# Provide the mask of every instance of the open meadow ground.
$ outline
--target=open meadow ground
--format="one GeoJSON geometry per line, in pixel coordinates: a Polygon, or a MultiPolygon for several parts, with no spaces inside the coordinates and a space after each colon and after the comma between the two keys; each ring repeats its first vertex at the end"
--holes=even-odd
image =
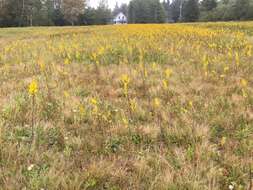
{"type": "Polygon", "coordinates": [[[7,190],[21,189],[26,190],[90,190],[94,189],[121,190],[250,190],[252,185],[253,151],[253,22],[231,23],[172,24],[168,25],[137,25],[49,28],[20,28],[0,29],[0,189],[7,190]]]}

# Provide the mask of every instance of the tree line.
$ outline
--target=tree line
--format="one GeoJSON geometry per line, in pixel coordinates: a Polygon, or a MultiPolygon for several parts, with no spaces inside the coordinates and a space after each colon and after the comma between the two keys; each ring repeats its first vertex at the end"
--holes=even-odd
{"type": "Polygon", "coordinates": [[[84,13],[85,1],[83,0],[65,0],[64,3],[60,0],[0,0],[0,26],[36,26],[40,25],[44,26],[57,25],[68,25],[66,24],[72,25],[76,23],[78,19],[80,14],[84,13]]]}
{"type": "Polygon", "coordinates": [[[106,0],[101,0],[97,8],[89,7],[86,0],[0,0],[0,27],[17,26],[51,26],[74,25],[88,25],[111,24],[114,16],[121,12],[123,12],[128,18],[128,23],[155,23],[178,22],[212,21],[246,20],[253,19],[253,0],[170,0],[165,0],[162,2],[159,0],[131,0],[129,4],[116,5],[112,11],[109,7],[106,0]]]}
{"type": "Polygon", "coordinates": [[[253,0],[195,0],[164,0],[162,3],[158,0],[133,0],[129,2],[128,14],[128,18],[130,23],[153,23],[176,22],[185,22],[208,21],[221,21],[244,20],[249,20],[253,19],[253,0]]]}
{"type": "Polygon", "coordinates": [[[92,8],[88,6],[86,0],[0,0],[0,27],[17,26],[52,26],[75,25],[102,24],[110,23],[112,16],[111,10],[109,8],[105,0],[101,0],[97,8],[92,8]]]}

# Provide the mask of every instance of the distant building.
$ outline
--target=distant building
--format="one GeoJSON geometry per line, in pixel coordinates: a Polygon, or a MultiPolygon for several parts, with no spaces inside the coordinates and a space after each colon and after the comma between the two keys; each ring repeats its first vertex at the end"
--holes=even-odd
{"type": "Polygon", "coordinates": [[[126,24],[127,23],[127,19],[126,15],[125,15],[121,12],[119,13],[114,17],[113,22],[115,24],[126,24]]]}
{"type": "Polygon", "coordinates": [[[53,0],[54,9],[58,9],[62,8],[62,0],[53,0]]]}

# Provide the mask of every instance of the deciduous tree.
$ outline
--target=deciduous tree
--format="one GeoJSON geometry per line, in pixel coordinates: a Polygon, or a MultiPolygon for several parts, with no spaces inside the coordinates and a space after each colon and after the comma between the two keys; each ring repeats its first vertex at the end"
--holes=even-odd
{"type": "Polygon", "coordinates": [[[86,0],[64,0],[62,6],[63,13],[65,20],[66,20],[72,25],[74,25],[78,20],[80,15],[84,13],[85,5],[86,0]]]}

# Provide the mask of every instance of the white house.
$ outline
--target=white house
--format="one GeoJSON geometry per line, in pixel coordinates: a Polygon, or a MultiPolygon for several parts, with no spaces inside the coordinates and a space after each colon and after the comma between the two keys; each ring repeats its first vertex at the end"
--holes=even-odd
{"type": "Polygon", "coordinates": [[[115,16],[113,20],[114,24],[126,24],[127,22],[127,17],[121,12],[119,13],[115,16]]]}

